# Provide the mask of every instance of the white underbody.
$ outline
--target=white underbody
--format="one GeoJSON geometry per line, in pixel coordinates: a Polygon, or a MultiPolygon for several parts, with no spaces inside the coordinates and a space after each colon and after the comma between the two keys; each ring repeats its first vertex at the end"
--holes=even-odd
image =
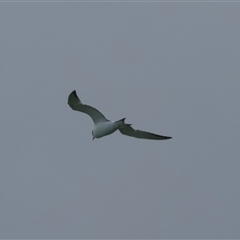
{"type": "Polygon", "coordinates": [[[111,134],[120,128],[123,123],[118,121],[116,122],[107,121],[105,122],[100,122],[96,124],[94,130],[92,132],[93,137],[96,138],[100,138],[107,135],[111,134]]]}

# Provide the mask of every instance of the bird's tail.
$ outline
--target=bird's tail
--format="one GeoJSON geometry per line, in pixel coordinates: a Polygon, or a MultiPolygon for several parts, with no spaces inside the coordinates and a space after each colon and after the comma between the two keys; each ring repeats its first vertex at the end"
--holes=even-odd
{"type": "Polygon", "coordinates": [[[126,125],[131,126],[133,124],[126,124],[125,121],[126,118],[122,118],[124,119],[121,119],[115,122],[118,123],[122,123],[121,126],[126,125]]]}
{"type": "Polygon", "coordinates": [[[118,123],[123,123],[124,125],[125,121],[126,118],[122,118],[124,119],[121,119],[115,122],[118,123]]]}

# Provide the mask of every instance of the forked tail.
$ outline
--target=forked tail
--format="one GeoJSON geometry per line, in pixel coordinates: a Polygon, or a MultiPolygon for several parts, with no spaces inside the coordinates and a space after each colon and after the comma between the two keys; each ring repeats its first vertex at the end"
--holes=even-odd
{"type": "Polygon", "coordinates": [[[125,118],[121,119],[117,121],[114,122],[119,124],[121,124],[119,123],[124,124],[125,124],[125,118]]]}
{"type": "Polygon", "coordinates": [[[133,124],[126,124],[125,121],[126,118],[122,118],[124,119],[121,119],[115,122],[118,123],[122,123],[122,127],[124,125],[131,126],[133,124]]]}

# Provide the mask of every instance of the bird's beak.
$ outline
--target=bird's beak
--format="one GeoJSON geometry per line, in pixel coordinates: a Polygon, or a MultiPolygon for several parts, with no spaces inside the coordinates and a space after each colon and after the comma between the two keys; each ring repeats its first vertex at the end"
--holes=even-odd
{"type": "Polygon", "coordinates": [[[94,136],[92,139],[92,142],[95,138],[94,136]]]}

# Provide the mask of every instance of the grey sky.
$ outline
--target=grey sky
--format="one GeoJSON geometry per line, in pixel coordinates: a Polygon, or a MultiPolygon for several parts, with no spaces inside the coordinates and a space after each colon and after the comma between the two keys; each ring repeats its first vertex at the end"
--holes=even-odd
{"type": "Polygon", "coordinates": [[[201,3],[0,3],[0,82],[1,129],[0,196],[0,238],[240,238],[240,147],[239,143],[240,129],[240,30],[240,3],[201,3]],[[145,141],[124,136],[117,132],[104,138],[92,141],[91,131],[94,125],[88,116],[74,111],[67,105],[67,97],[74,88],[82,101],[99,109],[112,121],[126,117],[126,123],[132,123],[133,127],[173,137],[167,141],[145,141]]]}

